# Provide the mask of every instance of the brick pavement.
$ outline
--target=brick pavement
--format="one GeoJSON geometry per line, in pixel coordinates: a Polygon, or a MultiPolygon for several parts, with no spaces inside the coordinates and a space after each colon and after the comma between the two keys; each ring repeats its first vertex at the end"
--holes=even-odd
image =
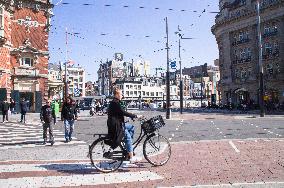
{"type": "MultiPolygon", "coordinates": [[[[12,185],[19,185],[37,187],[43,186],[50,187],[58,186],[61,187],[75,186],[86,187],[116,187],[148,187],[210,185],[218,185],[222,184],[226,185],[242,183],[253,183],[251,184],[246,184],[250,187],[257,186],[254,182],[259,182],[263,185],[270,182],[284,182],[284,139],[258,139],[256,140],[228,140],[214,141],[182,142],[172,143],[172,157],[167,165],[160,167],[151,167],[145,160],[137,163],[139,167],[134,168],[122,169],[115,173],[109,174],[101,174],[91,167],[89,161],[85,159],[80,160],[48,161],[43,160],[33,161],[4,161],[0,162],[0,185],[6,185],[6,187],[15,187],[12,185]]],[[[271,187],[280,187],[274,183],[271,187]]]]}

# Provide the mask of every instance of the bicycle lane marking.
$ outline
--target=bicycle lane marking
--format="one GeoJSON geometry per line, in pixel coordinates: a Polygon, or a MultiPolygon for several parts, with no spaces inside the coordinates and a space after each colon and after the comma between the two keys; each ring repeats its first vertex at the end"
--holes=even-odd
{"type": "Polygon", "coordinates": [[[238,153],[241,151],[239,150],[238,149],[232,141],[230,139],[229,143],[236,152],[237,153],[238,153]]]}

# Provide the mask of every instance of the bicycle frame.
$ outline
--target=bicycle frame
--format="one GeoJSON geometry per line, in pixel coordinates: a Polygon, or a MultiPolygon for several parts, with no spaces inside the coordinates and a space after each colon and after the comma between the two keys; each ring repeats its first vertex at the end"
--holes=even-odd
{"type": "Polygon", "coordinates": [[[136,148],[144,138],[146,136],[147,137],[157,133],[154,132],[150,134],[144,133],[145,132],[141,129],[143,128],[141,128],[140,134],[138,138],[134,141],[132,145],[133,145],[133,152],[136,148]]]}

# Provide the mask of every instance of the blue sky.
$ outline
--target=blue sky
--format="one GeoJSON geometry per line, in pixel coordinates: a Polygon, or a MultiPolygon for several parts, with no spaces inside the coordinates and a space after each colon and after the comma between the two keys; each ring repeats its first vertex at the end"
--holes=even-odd
{"type": "Polygon", "coordinates": [[[162,67],[166,68],[166,50],[159,50],[165,48],[166,37],[165,23],[164,18],[168,16],[169,32],[170,56],[171,59],[178,58],[178,38],[175,33],[178,29],[179,24],[184,37],[192,37],[192,40],[182,40],[182,67],[189,67],[204,64],[204,63],[213,64],[213,61],[218,58],[218,51],[215,38],[211,32],[211,26],[214,24],[215,14],[209,11],[218,11],[218,0],[119,0],[53,0],[54,5],[60,2],[53,10],[52,25],[49,37],[50,63],[56,63],[66,60],[65,27],[73,35],[68,34],[68,57],[87,70],[87,80],[95,81],[97,78],[97,73],[100,59],[104,62],[108,59],[113,59],[115,53],[119,52],[124,54],[124,60],[129,61],[134,60],[147,60],[151,62],[151,70],[154,74],[154,67],[162,67]]]}

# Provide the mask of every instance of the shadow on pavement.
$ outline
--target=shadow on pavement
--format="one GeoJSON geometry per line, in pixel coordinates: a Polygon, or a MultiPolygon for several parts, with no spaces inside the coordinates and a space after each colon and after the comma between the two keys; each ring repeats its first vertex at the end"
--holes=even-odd
{"type": "MultiPolygon", "coordinates": [[[[37,167],[48,169],[46,170],[48,170],[59,171],[57,172],[72,174],[101,174],[103,173],[99,171],[94,167],[90,164],[72,164],[65,163],[61,164],[51,164],[41,165],[37,167]]],[[[124,168],[120,168],[117,170],[113,172],[129,172],[129,170],[124,168]]]]}

